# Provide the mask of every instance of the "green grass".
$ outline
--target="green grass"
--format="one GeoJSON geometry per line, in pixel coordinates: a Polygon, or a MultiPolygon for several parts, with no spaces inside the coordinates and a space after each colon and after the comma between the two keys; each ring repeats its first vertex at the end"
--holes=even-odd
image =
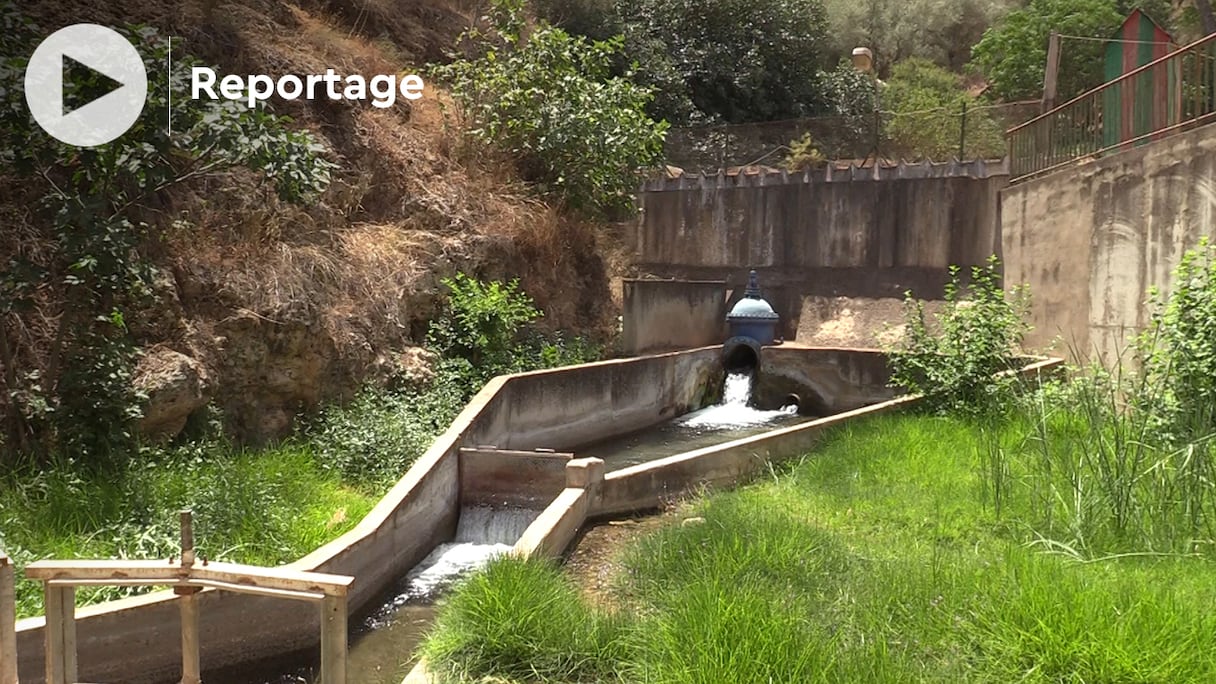
{"type": "MultiPolygon", "coordinates": [[[[0,546],[21,566],[41,558],[166,558],[180,552],[177,511],[190,508],[194,514],[196,548],[210,559],[271,566],[293,561],[353,527],[419,456],[460,407],[454,405],[450,378],[443,378],[425,391],[366,392],[344,407],[329,407],[287,442],[260,450],[243,450],[214,437],[176,446],[146,449],[122,467],[92,468],[60,458],[44,464],[29,459],[0,475],[0,546]]],[[[18,616],[30,616],[42,613],[42,593],[39,583],[18,580],[18,616]]],[[[77,591],[79,606],[151,590],[101,587],[77,591]]]]}
{"type": "Polygon", "coordinates": [[[998,516],[984,466],[993,439],[1014,445],[1028,426],[1016,420],[995,426],[960,418],[901,415],[875,418],[841,427],[802,462],[760,483],[691,503],[687,514],[704,517],[704,523],[669,526],[640,540],[626,553],[612,614],[586,604],[562,576],[542,563],[504,560],[458,588],[443,609],[423,654],[452,681],[475,681],[484,675],[531,682],[615,681],[684,684],[719,682],[1193,682],[1216,681],[1215,567],[1209,559],[1194,556],[1126,557],[1086,562],[1033,545],[1033,498],[1016,493],[1034,482],[1011,476],[1010,497],[998,516]],[[563,661],[596,663],[586,670],[529,669],[529,663],[563,661]],[[568,651],[561,635],[578,633],[579,648],[568,651]]]}
{"type": "MultiPolygon", "coordinates": [[[[88,472],[64,463],[50,469],[27,466],[0,479],[0,498],[4,503],[0,516],[0,545],[21,565],[38,558],[165,558],[180,553],[176,511],[186,508],[194,510],[197,549],[209,558],[271,566],[292,561],[348,529],[369,511],[375,499],[344,484],[336,473],[323,469],[308,448],[290,445],[258,452],[231,451],[216,446],[205,455],[163,454],[120,472],[88,472]]],[[[23,617],[42,613],[41,585],[34,581],[18,581],[18,614],[23,617]]],[[[78,591],[80,605],[130,595],[131,589],[97,588],[78,591]]]]}

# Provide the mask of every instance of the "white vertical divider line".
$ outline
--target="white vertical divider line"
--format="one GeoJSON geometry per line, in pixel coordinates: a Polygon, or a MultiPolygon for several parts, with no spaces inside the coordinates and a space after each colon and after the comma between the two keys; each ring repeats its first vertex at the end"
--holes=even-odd
{"type": "Polygon", "coordinates": [[[167,90],[168,92],[167,116],[168,134],[171,138],[172,132],[172,37],[168,36],[167,90]]]}

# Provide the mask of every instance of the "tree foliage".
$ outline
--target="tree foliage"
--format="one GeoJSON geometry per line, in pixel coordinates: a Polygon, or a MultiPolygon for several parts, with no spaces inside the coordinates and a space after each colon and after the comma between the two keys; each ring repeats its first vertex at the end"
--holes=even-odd
{"type": "Polygon", "coordinates": [[[543,15],[573,32],[599,39],[620,34],[624,40],[624,53],[634,68],[636,80],[655,89],[656,96],[649,109],[653,116],[680,125],[718,121],[732,123],[773,120],[823,113],[829,104],[823,93],[820,71],[823,62],[827,23],[821,0],[705,0],[696,4],[676,0],[542,0],[537,7],[543,15]]]}
{"type": "Polygon", "coordinates": [[[826,108],[819,77],[827,26],[822,0],[709,0],[692,4],[679,0],[637,0],[623,16],[627,45],[661,46],[666,61],[646,62],[641,59],[660,57],[655,50],[638,51],[643,76],[663,69],[680,77],[696,110],[709,117],[732,123],[773,120],[820,113],[826,108]]]}
{"type": "MultiPolygon", "coordinates": [[[[1065,36],[1106,39],[1111,37],[1131,10],[1141,8],[1157,21],[1167,24],[1172,14],[1169,3],[1164,0],[1032,0],[1025,7],[1012,11],[997,25],[987,31],[972,50],[973,66],[980,70],[988,80],[995,95],[1007,100],[1032,99],[1041,97],[1049,36],[1053,30],[1065,36]]],[[[1105,42],[1065,39],[1062,44],[1057,89],[1057,101],[1068,99],[1103,82],[1105,42]]]]}
{"type": "Polygon", "coordinates": [[[658,164],[666,124],[653,122],[645,112],[652,95],[626,78],[611,76],[612,59],[621,50],[621,40],[589,41],[543,22],[526,32],[522,0],[494,0],[489,31],[471,30],[462,39],[473,46],[474,54],[434,68],[436,75],[448,82],[471,127],[470,133],[481,142],[493,144],[515,156],[526,178],[553,190],[573,207],[594,214],[610,214],[630,208],[638,181],[637,171],[658,164]]]}
{"type": "MultiPolygon", "coordinates": [[[[101,459],[127,453],[134,438],[131,421],[139,415],[138,399],[130,384],[136,349],[128,333],[124,311],[149,295],[154,266],[139,253],[154,229],[151,222],[164,213],[165,193],[174,186],[242,166],[262,172],[283,199],[301,202],[325,189],[333,165],[323,159],[323,149],[306,133],[291,130],[283,118],[238,104],[175,98],[173,135],[163,119],[171,89],[185,92],[194,60],[176,54],[170,82],[151,78],[144,116],[122,137],[105,145],[83,149],[69,147],[49,137],[30,118],[23,107],[23,73],[39,34],[11,4],[0,8],[4,26],[0,41],[0,92],[8,94],[0,111],[0,154],[4,162],[3,181],[39,198],[32,209],[53,249],[47,254],[19,253],[0,273],[0,347],[10,405],[8,434],[18,448],[30,448],[32,440],[51,428],[60,448],[73,456],[101,459]],[[34,310],[36,293],[48,289],[60,291],[63,304],[48,367],[14,373],[14,346],[8,333],[20,315],[34,310]]],[[[169,43],[154,29],[135,27],[125,33],[139,47],[149,73],[163,72],[169,43]]],[[[96,88],[96,76],[67,82],[65,90],[96,88]]]]}
{"type": "Polygon", "coordinates": [[[960,70],[970,58],[971,47],[979,40],[985,30],[1017,4],[1014,0],[824,0],[830,25],[833,54],[846,58],[855,46],[868,46],[875,52],[877,67],[886,75],[895,63],[911,57],[927,59],[952,70],[960,70]]]}
{"type": "Polygon", "coordinates": [[[1003,153],[1004,141],[1000,127],[984,110],[977,107],[983,101],[976,101],[963,89],[958,75],[922,58],[911,58],[895,65],[882,93],[883,109],[887,112],[884,131],[895,149],[907,157],[941,159],[979,154],[983,156],[1003,153]],[[967,150],[959,150],[964,138],[967,150]]]}

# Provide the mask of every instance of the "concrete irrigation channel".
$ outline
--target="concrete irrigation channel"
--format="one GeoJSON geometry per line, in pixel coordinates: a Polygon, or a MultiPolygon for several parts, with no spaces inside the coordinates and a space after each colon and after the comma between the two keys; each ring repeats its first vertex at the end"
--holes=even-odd
{"type": "MultiPolygon", "coordinates": [[[[757,347],[744,407],[722,401],[728,374],[722,345],[499,377],[489,382],[356,528],[282,569],[353,576],[346,600],[353,628],[350,682],[378,681],[353,673],[368,665],[362,658],[406,657],[399,645],[414,643],[429,621],[429,605],[414,599],[433,595],[447,578],[497,552],[559,556],[587,521],[650,509],[699,488],[732,486],[767,468],[767,463],[807,453],[827,428],[862,416],[896,409],[916,399],[894,396],[885,356],[876,350],[779,346],[757,347]],[[632,440],[672,430],[692,430],[650,452],[651,460],[630,457],[632,440]],[[705,418],[726,405],[727,417],[705,418]],[[732,423],[742,409],[749,419],[732,423]],[[396,629],[402,638],[384,636],[396,629]]],[[[320,617],[314,605],[207,589],[196,596],[204,681],[253,681],[264,672],[294,672],[316,658],[320,617]]],[[[157,684],[179,680],[181,663],[177,598],[170,590],[77,609],[75,635],[81,680],[157,684]]],[[[17,649],[22,683],[44,682],[44,618],[30,618],[17,623],[17,649]]],[[[1033,375],[1058,367],[1059,359],[1031,359],[1020,372],[1033,375]]]]}

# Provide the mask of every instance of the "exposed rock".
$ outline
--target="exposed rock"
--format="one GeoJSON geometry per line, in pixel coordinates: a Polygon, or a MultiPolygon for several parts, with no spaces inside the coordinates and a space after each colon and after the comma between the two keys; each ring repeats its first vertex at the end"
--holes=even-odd
{"type": "Polygon", "coordinates": [[[168,348],[158,347],[150,350],[142,357],[135,371],[135,387],[147,395],[147,402],[140,424],[140,431],[146,436],[155,440],[172,438],[182,430],[190,414],[207,404],[209,386],[208,377],[202,365],[193,358],[168,348]]]}

